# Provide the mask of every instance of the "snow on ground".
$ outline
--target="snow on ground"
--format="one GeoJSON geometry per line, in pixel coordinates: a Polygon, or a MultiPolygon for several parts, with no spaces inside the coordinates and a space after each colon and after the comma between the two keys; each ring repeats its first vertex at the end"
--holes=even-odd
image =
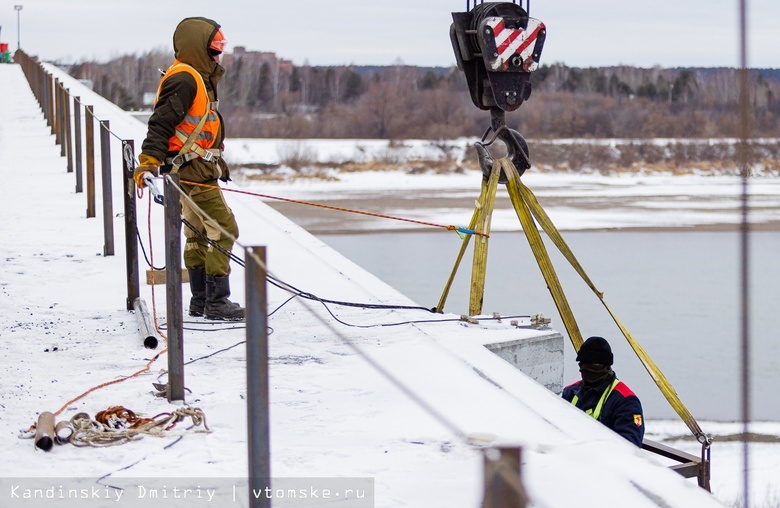
{"type": "MultiPolygon", "coordinates": [[[[374,478],[376,507],[478,506],[482,494],[480,450],[473,442],[523,444],[523,478],[534,506],[592,506],[595,495],[604,506],[711,506],[717,503],[688,480],[683,480],[485,350],[478,338],[490,327],[448,323],[372,328],[338,327],[322,308],[296,298],[284,305],[289,295],[272,287],[269,294],[269,310],[280,308],[270,317],[272,475],[305,481],[311,477],[374,478]],[[361,358],[339,335],[358,346],[442,416],[440,420],[407,397],[361,358]]],[[[15,479],[38,478],[38,485],[58,482],[92,488],[142,479],[155,486],[181,478],[191,487],[202,484],[225,490],[220,506],[231,506],[229,485],[247,476],[244,330],[202,321],[187,324],[185,346],[187,402],[203,409],[213,433],[201,434],[183,422],[165,438],[151,438],[108,449],[62,446],[49,453],[35,452],[31,441],[17,439],[18,430],[29,426],[41,411],[56,411],[71,398],[96,385],[139,370],[157,353],[142,348],[133,315],[125,311],[125,273],[121,217],[116,218],[117,256],[103,256],[102,222],[85,218],[85,195],[73,193],[74,175],[69,175],[17,66],[0,66],[0,80],[8,103],[0,112],[0,172],[6,181],[25,181],[0,200],[3,271],[0,280],[0,349],[7,366],[0,375],[0,448],[8,459],[0,465],[2,506],[69,506],[65,504],[16,503],[8,489],[15,479]]],[[[414,304],[255,199],[230,195],[228,199],[245,229],[243,245],[269,245],[269,266],[276,276],[310,292],[331,298],[379,303],[414,304]]],[[[166,356],[161,356],[148,373],[95,392],[66,407],[63,418],[121,404],[147,416],[170,410],[172,406],[151,396],[151,383],[165,378],[166,356]]],[[[145,133],[142,125],[55,70],[75,92],[93,103],[97,118],[110,118],[112,130],[139,143],[145,133]]],[[[332,310],[345,322],[364,325],[420,319],[419,312],[397,310],[372,312],[339,307],[332,310]]],[[[756,507],[774,490],[780,466],[770,461],[769,444],[755,447],[762,451],[757,469],[772,476],[756,476],[756,507]]],[[[715,473],[714,491],[722,501],[739,492],[739,478],[715,473]]],[[[152,208],[155,265],[162,259],[161,209],[152,208]]],[[[142,295],[164,320],[164,295],[143,285],[142,295]]],[[[723,450],[716,464],[739,466],[739,450],[723,450]]],[[[232,279],[235,298],[243,302],[242,270],[236,268],[232,279]]],[[[139,226],[145,235],[146,199],[139,202],[139,226]]],[[[113,502],[80,500],[78,506],[122,506],[113,502]]],[[[121,207],[119,178],[114,181],[115,213],[121,207]]],[[[780,424],[771,424],[763,431],[780,435],[780,424]]]]}

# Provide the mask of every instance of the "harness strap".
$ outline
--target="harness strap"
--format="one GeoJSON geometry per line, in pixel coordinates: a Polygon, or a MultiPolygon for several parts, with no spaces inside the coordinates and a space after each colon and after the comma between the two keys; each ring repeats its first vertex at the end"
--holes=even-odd
{"type": "MultiPolygon", "coordinates": [[[[616,378],[608,387],[606,387],[599,400],[595,408],[592,408],[585,411],[588,415],[592,416],[594,419],[599,420],[602,412],[603,406],[608,399],[611,394],[620,381],[616,378]]],[[[577,403],[580,399],[575,394],[571,402],[576,408],[577,403]]]]}
{"type": "Polygon", "coordinates": [[[200,157],[207,161],[211,161],[222,156],[222,151],[219,149],[203,149],[204,155],[199,154],[198,151],[194,150],[187,153],[166,158],[164,163],[171,165],[176,165],[181,166],[185,163],[200,157]]]}
{"type": "MultiPolygon", "coordinates": [[[[189,152],[193,152],[197,154],[201,157],[207,160],[211,160],[211,156],[207,159],[205,155],[206,153],[204,149],[197,145],[195,145],[195,141],[200,133],[208,118],[210,112],[208,106],[206,112],[201,118],[195,128],[189,136],[185,137],[183,133],[177,131],[176,135],[183,143],[183,145],[177,156],[183,156],[189,152]]],[[[171,173],[177,173],[181,165],[185,162],[183,160],[181,164],[173,163],[173,167],[171,173]]]]}

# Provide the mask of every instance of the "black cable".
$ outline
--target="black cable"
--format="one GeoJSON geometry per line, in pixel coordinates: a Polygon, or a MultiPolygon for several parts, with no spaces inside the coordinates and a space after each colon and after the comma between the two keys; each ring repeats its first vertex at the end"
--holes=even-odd
{"type": "Polygon", "coordinates": [[[247,341],[241,341],[237,343],[222,349],[214,352],[208,355],[191,360],[183,364],[184,366],[189,365],[198,361],[210,358],[218,354],[231,350],[240,345],[245,343],[247,341]]]}
{"type": "Polygon", "coordinates": [[[146,252],[138,227],[137,222],[135,227],[136,235],[138,239],[144,258],[148,266],[153,270],[165,270],[165,265],[161,268],[157,268],[153,266],[146,252]]]}
{"type": "MultiPolygon", "coordinates": [[[[434,310],[426,307],[418,306],[410,306],[360,303],[350,302],[321,298],[311,293],[303,291],[288,283],[267,274],[267,281],[278,288],[304,298],[322,303],[328,303],[343,306],[371,309],[398,310],[423,310],[430,313],[434,313],[434,310]]],[[[182,223],[189,228],[210,245],[218,250],[242,267],[245,267],[245,262],[213,240],[209,238],[185,219],[182,217],[182,223]]]]}
{"type": "MultiPolygon", "coordinates": [[[[326,310],[336,321],[345,326],[357,328],[368,328],[398,326],[408,324],[415,324],[441,322],[452,322],[463,321],[459,318],[432,320],[410,320],[397,322],[368,325],[358,325],[346,322],[336,316],[327,304],[351,307],[379,310],[423,310],[430,313],[436,313],[435,309],[419,306],[392,305],[349,302],[322,298],[298,288],[273,276],[266,272],[266,280],[272,285],[293,295],[267,316],[271,316],[296,297],[300,297],[309,300],[321,303],[326,310]]],[[[210,245],[218,250],[245,269],[245,262],[207,236],[188,221],[182,217],[182,223],[210,245]]],[[[511,317],[482,318],[482,320],[493,320],[508,319],[514,317],[530,317],[528,316],[509,316],[511,317]]],[[[233,327],[226,329],[242,328],[240,327],[233,327]]]]}
{"type": "MultiPolygon", "coordinates": [[[[216,321],[185,321],[182,323],[191,324],[203,325],[222,326],[219,328],[214,327],[212,328],[204,328],[182,327],[183,330],[210,332],[217,332],[238,329],[245,329],[247,325],[240,326],[236,326],[235,323],[241,323],[238,321],[231,322],[229,321],[214,320],[216,321]]],[[[167,322],[163,322],[158,325],[161,330],[167,330],[167,322]]]]}

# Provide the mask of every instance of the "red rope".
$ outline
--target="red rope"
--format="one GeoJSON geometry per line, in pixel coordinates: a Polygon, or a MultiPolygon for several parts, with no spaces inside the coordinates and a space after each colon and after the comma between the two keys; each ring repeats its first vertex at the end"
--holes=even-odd
{"type": "Polygon", "coordinates": [[[485,237],[490,237],[487,234],[475,231],[468,230],[452,225],[445,225],[429,222],[375,213],[340,207],[274,196],[265,194],[251,192],[237,189],[233,189],[183,180],[179,183],[206,188],[216,188],[224,191],[231,192],[280,201],[317,207],[336,211],[340,211],[375,217],[400,221],[441,228],[453,231],[465,232],[485,237]]]}
{"type": "MultiPolygon", "coordinates": [[[[162,355],[167,353],[168,349],[166,348],[153,357],[144,368],[132,374],[97,385],[87,390],[76,397],[70,400],[54,413],[54,416],[58,416],[68,408],[72,404],[87,396],[91,393],[103,388],[137,377],[151,370],[151,365],[162,355]]],[[[153,267],[153,258],[151,232],[151,207],[152,197],[149,193],[149,204],[148,219],[149,237],[150,261],[153,267]]],[[[157,330],[167,341],[167,337],[161,331],[157,322],[157,318],[155,301],[154,284],[152,286],[152,297],[155,326],[157,330]]]]}

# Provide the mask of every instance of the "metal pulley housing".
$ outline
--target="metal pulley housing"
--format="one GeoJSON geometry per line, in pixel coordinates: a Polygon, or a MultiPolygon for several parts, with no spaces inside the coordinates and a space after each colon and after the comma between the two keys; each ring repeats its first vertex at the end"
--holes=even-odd
{"type": "Polygon", "coordinates": [[[469,12],[452,12],[453,20],[450,30],[450,36],[459,69],[465,73],[473,103],[482,110],[497,107],[504,111],[514,111],[531,95],[530,75],[538,66],[546,35],[545,25],[540,21],[530,17],[522,6],[508,2],[486,2],[474,6],[469,12]]]}

